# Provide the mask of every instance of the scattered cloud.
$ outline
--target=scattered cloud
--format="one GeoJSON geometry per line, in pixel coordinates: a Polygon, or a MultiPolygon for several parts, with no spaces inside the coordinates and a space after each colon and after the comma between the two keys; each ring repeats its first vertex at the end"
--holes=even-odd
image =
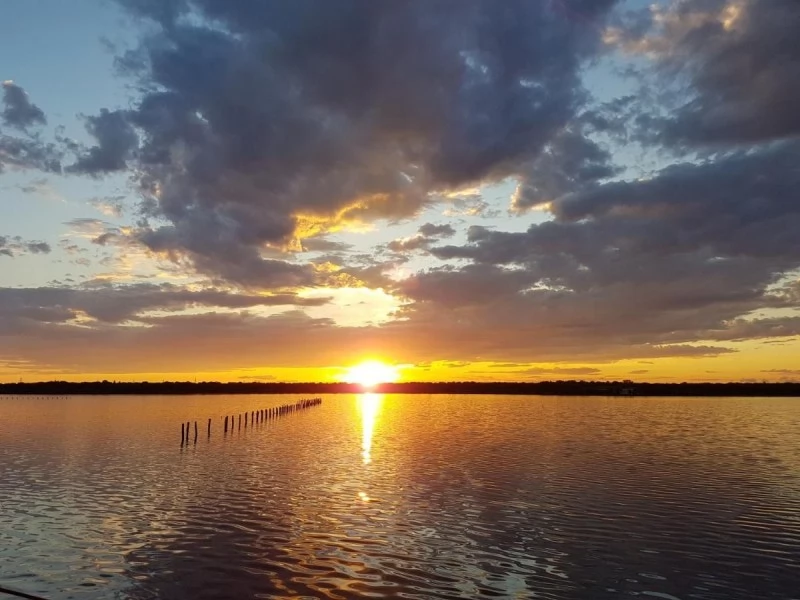
{"type": "Polygon", "coordinates": [[[62,202],[66,202],[66,200],[56,188],[45,178],[39,178],[31,181],[29,183],[18,186],[23,193],[34,195],[47,200],[62,202]]]}
{"type": "Polygon", "coordinates": [[[17,318],[34,319],[43,323],[58,323],[83,315],[95,321],[107,323],[120,323],[139,318],[145,313],[153,311],[171,312],[200,307],[239,309],[282,306],[309,307],[325,305],[330,299],[322,296],[310,298],[291,293],[260,295],[212,288],[196,289],[168,284],[156,284],[142,283],[126,285],[116,285],[109,282],[98,281],[89,283],[77,288],[55,287],[29,288],[0,288],[0,320],[11,321],[17,318]]]}
{"type": "Polygon", "coordinates": [[[48,243],[41,241],[27,241],[18,236],[11,237],[7,236],[0,236],[0,257],[8,257],[12,258],[24,254],[46,254],[51,252],[51,248],[48,243]]]}
{"type": "Polygon", "coordinates": [[[446,223],[437,225],[432,223],[425,223],[419,227],[418,232],[419,234],[428,238],[445,238],[452,237],[456,232],[452,225],[446,223]]]}
{"type": "Polygon", "coordinates": [[[88,204],[105,216],[111,218],[121,218],[124,213],[125,202],[126,196],[112,196],[93,198],[88,201],[88,204]]]}
{"type": "Polygon", "coordinates": [[[330,240],[322,238],[309,238],[302,240],[302,250],[308,252],[347,252],[353,249],[353,245],[348,243],[330,240]]]}
{"type": "Polygon", "coordinates": [[[640,123],[651,129],[661,143],[676,146],[744,144],[787,139],[800,135],[800,117],[794,107],[800,103],[800,81],[796,68],[800,60],[800,46],[795,43],[800,6],[795,0],[773,0],[767,5],[756,0],[683,0],[665,5],[654,4],[649,13],[639,14],[633,21],[607,31],[606,40],[627,52],[648,57],[658,76],[656,83],[669,93],[660,96],[667,99],[662,116],[645,115],[640,123]]]}
{"type": "Polygon", "coordinates": [[[456,232],[454,228],[448,224],[437,225],[430,223],[425,223],[418,228],[418,232],[412,236],[391,241],[386,246],[390,251],[398,253],[412,252],[420,250],[426,250],[439,239],[453,236],[456,232]]]}
{"type": "Polygon", "coordinates": [[[478,193],[471,193],[464,195],[451,196],[446,199],[449,204],[443,212],[443,216],[450,217],[493,218],[497,218],[502,214],[501,210],[491,207],[491,205],[483,199],[482,195],[478,193]]]}
{"type": "Polygon", "coordinates": [[[38,136],[30,138],[9,136],[0,132],[0,175],[9,168],[21,170],[31,169],[54,173],[60,173],[63,153],[55,144],[43,142],[38,136]]]}
{"type": "Polygon", "coordinates": [[[542,375],[546,374],[551,375],[567,375],[571,376],[588,375],[594,375],[602,373],[600,369],[587,367],[561,367],[545,368],[533,367],[517,372],[521,374],[534,375],[542,375]]]}
{"type": "Polygon", "coordinates": [[[64,149],[53,143],[43,141],[38,133],[31,133],[30,127],[44,124],[46,120],[43,112],[31,102],[23,88],[8,80],[2,83],[3,93],[2,101],[3,109],[1,115],[3,124],[19,131],[20,136],[12,136],[0,131],[0,174],[9,169],[33,169],[56,173],[61,172],[61,160],[64,153],[64,149]]]}
{"type": "Polygon", "coordinates": [[[32,103],[24,89],[14,83],[13,81],[7,80],[2,83],[3,93],[3,102],[2,121],[5,125],[25,131],[28,127],[35,125],[42,125],[46,123],[46,118],[44,113],[39,107],[32,103]]]}

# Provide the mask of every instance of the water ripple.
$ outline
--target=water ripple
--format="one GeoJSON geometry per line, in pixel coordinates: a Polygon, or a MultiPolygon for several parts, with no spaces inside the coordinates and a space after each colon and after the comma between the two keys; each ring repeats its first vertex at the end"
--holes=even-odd
{"type": "Polygon", "coordinates": [[[688,600],[800,599],[800,401],[783,399],[647,399],[363,396],[329,396],[319,408],[221,435],[222,417],[286,403],[285,397],[0,399],[0,582],[53,598],[186,599],[221,598],[494,598],[593,599],[631,597],[688,600]],[[182,448],[175,443],[181,422],[212,417],[212,437],[182,448]]]}

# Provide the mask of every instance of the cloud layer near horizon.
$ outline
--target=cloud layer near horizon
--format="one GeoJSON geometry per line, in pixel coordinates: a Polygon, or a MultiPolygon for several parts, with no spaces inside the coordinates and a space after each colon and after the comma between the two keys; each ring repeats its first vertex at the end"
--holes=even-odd
{"type": "MultiPolygon", "coordinates": [[[[628,13],[608,1],[379,0],[299,1],[118,0],[143,27],[140,46],[118,57],[121,71],[140,90],[126,109],[110,107],[84,119],[92,145],[44,137],[45,115],[18,84],[4,83],[0,170],[36,169],[79,178],[131,174],[138,200],[131,227],[93,230],[93,244],[121,253],[135,249],[194,279],[191,286],[144,283],[0,289],[0,359],[75,371],[146,372],[302,364],[325,366],[376,352],[400,361],[597,362],[639,358],[715,356],[733,352],[728,342],[800,336],[800,291],[795,274],[800,267],[800,127],[792,99],[799,99],[800,56],[790,25],[800,20],[800,5],[788,0],[757,8],[755,0],[681,0],[641,13],[628,13]],[[358,224],[405,222],[462,194],[482,203],[477,187],[507,180],[517,186],[507,205],[509,222],[545,214],[527,228],[429,221],[368,251],[325,237],[358,224]],[[353,328],[306,312],[327,303],[326,290],[378,287],[398,300],[392,320],[353,328]],[[628,78],[648,90],[600,103],[582,77],[598,58],[628,65],[628,78]],[[658,168],[638,178],[630,147],[660,155],[658,168]],[[159,352],[171,357],[168,368],[155,358],[159,352]],[[263,313],[253,309],[282,307],[284,312],[263,313]]],[[[47,244],[0,236],[0,260],[50,250],[47,244]]]]}

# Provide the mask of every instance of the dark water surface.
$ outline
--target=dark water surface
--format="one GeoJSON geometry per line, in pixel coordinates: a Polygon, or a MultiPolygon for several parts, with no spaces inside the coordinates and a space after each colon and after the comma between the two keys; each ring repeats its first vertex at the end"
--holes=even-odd
{"type": "Polygon", "coordinates": [[[297,401],[298,396],[0,398],[0,583],[54,598],[198,599],[207,598],[519,598],[800,599],[800,399],[700,399],[344,395],[327,397],[321,406],[222,437],[221,416],[297,401]],[[180,449],[180,422],[199,420],[199,444],[180,449]],[[212,438],[205,437],[205,422],[213,416],[212,438]]]}

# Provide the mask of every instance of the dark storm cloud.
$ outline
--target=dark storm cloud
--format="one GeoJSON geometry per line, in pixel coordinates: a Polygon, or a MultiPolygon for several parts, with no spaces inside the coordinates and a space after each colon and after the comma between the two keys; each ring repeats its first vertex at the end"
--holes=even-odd
{"type": "Polygon", "coordinates": [[[402,282],[401,291],[412,303],[401,308],[400,315],[413,327],[441,332],[446,329],[459,353],[470,353],[472,360],[514,359],[523,362],[562,360],[608,360],[624,358],[648,358],[668,356],[703,356],[729,352],[725,347],[704,345],[687,345],[699,339],[715,339],[699,337],[698,331],[704,327],[711,333],[726,333],[724,317],[737,317],[744,310],[761,306],[760,298],[747,302],[708,301],[696,292],[692,295],[684,290],[668,290],[666,298],[660,296],[658,286],[627,283],[597,287],[584,293],[545,285],[527,269],[505,269],[489,265],[470,265],[462,269],[438,269],[415,275],[402,282]],[[672,299],[678,297],[687,307],[671,307],[664,301],[672,299]]]}
{"type": "Polygon", "coordinates": [[[32,103],[24,89],[9,80],[2,83],[3,91],[3,103],[2,120],[5,125],[19,129],[24,130],[33,125],[42,125],[46,123],[45,114],[39,107],[32,103]]]}
{"type": "Polygon", "coordinates": [[[770,307],[798,307],[797,295],[793,285],[776,286],[786,274],[800,267],[800,207],[795,199],[800,180],[800,142],[787,142],[753,151],[731,154],[706,163],[673,165],[647,179],[606,184],[562,197],[551,205],[555,220],[531,226],[526,233],[508,233],[475,226],[468,230],[468,245],[434,247],[429,252],[443,260],[462,259],[475,263],[463,268],[432,271],[415,276],[403,284],[404,294],[418,302],[407,309],[410,319],[444,307],[443,315],[473,321],[494,332],[518,319],[542,327],[552,348],[557,339],[612,344],[681,344],[703,339],[724,341],[797,334],[797,320],[789,317],[755,320],[744,318],[749,312],[770,307]],[[481,280],[499,290],[495,296],[480,293],[481,280]],[[508,287],[500,286],[495,280],[508,282],[508,287]]]}
{"type": "Polygon", "coordinates": [[[578,129],[567,129],[558,134],[539,157],[533,161],[522,177],[513,199],[513,210],[524,210],[557,199],[567,193],[577,192],[595,186],[601,181],[617,174],[618,170],[613,164],[611,153],[578,129]]]}
{"type": "Polygon", "coordinates": [[[0,236],[0,256],[13,257],[25,254],[46,254],[51,252],[51,248],[48,243],[40,241],[27,241],[18,236],[11,237],[7,236],[0,236]]]}
{"type": "MultiPolygon", "coordinates": [[[[116,114],[136,128],[143,142],[135,153],[150,216],[170,223],[153,231],[142,231],[141,238],[154,249],[185,252],[198,267],[241,280],[231,269],[241,257],[257,270],[257,247],[286,244],[298,231],[298,219],[311,217],[323,231],[332,221],[398,219],[413,215],[430,200],[427,194],[522,173],[584,101],[579,72],[583,59],[596,50],[599,24],[614,0],[547,2],[523,0],[340,0],[235,0],[224,2],[205,0],[120,0],[135,15],[154,21],[156,32],[119,62],[146,89],[133,111],[116,114]]],[[[131,133],[119,123],[117,143],[101,143],[75,167],[92,172],[120,166],[131,156],[131,133]]]]}
{"type": "Polygon", "coordinates": [[[800,140],[732,154],[703,164],[686,163],[667,167],[651,179],[608,184],[587,192],[566,196],[552,206],[558,221],[574,223],[591,218],[598,229],[602,225],[619,227],[618,236],[625,227],[640,227],[640,232],[626,232],[632,241],[625,243],[625,249],[654,253],[665,251],[673,253],[710,249],[717,257],[733,259],[747,257],[772,261],[772,267],[782,271],[798,263],[800,256],[800,237],[794,234],[800,224],[800,206],[797,201],[797,190],[800,185],[800,171],[796,168],[800,157],[800,140]]]}
{"type": "MultiPolygon", "coordinates": [[[[551,205],[556,220],[531,227],[527,233],[503,233],[480,227],[471,227],[468,232],[469,245],[461,247],[449,246],[435,248],[431,251],[442,259],[467,258],[478,262],[535,264],[546,269],[553,277],[569,273],[563,268],[572,264],[574,277],[582,277],[580,266],[610,267],[614,263],[644,264],[653,260],[651,271],[656,278],[665,275],[658,267],[658,260],[693,260],[692,253],[696,253],[697,266],[712,271],[728,268],[732,261],[753,261],[752,268],[765,267],[767,279],[800,264],[800,238],[795,233],[800,225],[800,206],[795,200],[800,178],[796,165],[800,158],[800,141],[766,147],[757,151],[736,153],[705,163],[687,163],[667,167],[650,179],[609,183],[584,192],[566,195],[551,205]]],[[[632,271],[617,273],[628,278],[647,276],[632,271]]],[[[602,270],[590,269],[585,277],[598,277],[602,270]]]]}
{"type": "Polygon", "coordinates": [[[615,31],[623,47],[653,57],[660,72],[671,85],[678,81],[687,84],[688,90],[678,96],[689,101],[673,103],[669,116],[643,122],[656,129],[661,141],[673,145],[748,143],[781,139],[800,135],[800,47],[796,39],[800,24],[800,4],[795,0],[685,0],[652,12],[651,27],[643,31],[639,20],[632,30],[615,31]]]}
{"type": "Polygon", "coordinates": [[[79,156],[76,162],[68,167],[68,171],[81,174],[100,175],[116,171],[126,170],[129,161],[138,145],[138,135],[128,120],[124,111],[109,111],[104,109],[99,115],[86,117],[86,126],[89,133],[97,140],[98,144],[79,156]]]}

